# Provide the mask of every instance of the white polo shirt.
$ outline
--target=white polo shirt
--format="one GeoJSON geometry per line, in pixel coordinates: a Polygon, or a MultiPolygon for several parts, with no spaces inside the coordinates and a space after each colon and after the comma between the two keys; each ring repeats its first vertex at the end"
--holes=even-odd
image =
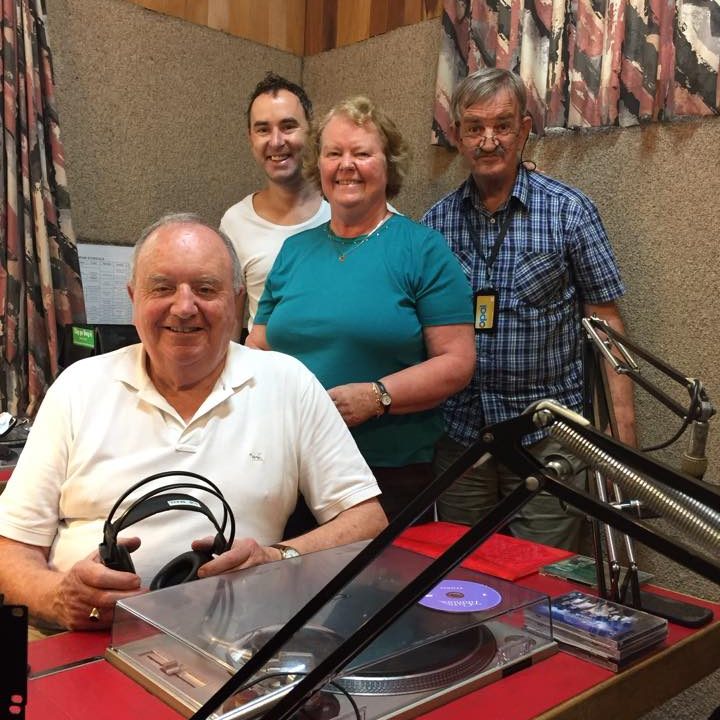
{"type": "MultiPolygon", "coordinates": [[[[151,474],[172,469],[196,472],[217,484],[234,511],[237,524],[236,537],[251,537],[266,545],[278,541],[300,491],[320,523],[326,522],[342,511],[379,494],[378,486],[326,391],[300,362],[279,353],[258,351],[230,343],[226,365],[212,392],[189,422],[185,422],[155,389],[145,370],[145,355],[140,344],[73,364],[61,374],[46,394],[14,473],[0,499],[0,535],[32,545],[50,547],[50,566],[64,571],[97,548],[102,538],[103,523],[115,501],[130,486],[151,474]]],[[[142,547],[132,555],[136,570],[147,583],[168,560],[189,549],[191,540],[216,534],[209,520],[199,513],[178,510],[160,513],[127,529],[123,535],[141,537],[142,547]]],[[[216,498],[197,490],[175,490],[197,496],[221,519],[223,506],[216,498]]],[[[162,484],[185,481],[178,476],[142,487],[140,494],[162,484]]],[[[133,493],[119,510],[126,508],[137,496],[133,493]]]]}

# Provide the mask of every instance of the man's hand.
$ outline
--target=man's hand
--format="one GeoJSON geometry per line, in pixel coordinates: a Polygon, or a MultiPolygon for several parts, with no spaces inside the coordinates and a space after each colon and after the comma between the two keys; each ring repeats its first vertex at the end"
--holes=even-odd
{"type": "MultiPolygon", "coordinates": [[[[375,537],[387,524],[387,519],[377,499],[371,498],[341,512],[331,520],[304,534],[287,540],[290,546],[298,551],[301,555],[361,540],[375,537]]],[[[283,555],[277,548],[260,546],[253,538],[242,538],[234,541],[232,548],[199,568],[197,575],[201,578],[281,560],[283,555]]],[[[211,551],[214,537],[206,537],[192,543],[193,550],[211,551]]]]}
{"type": "MultiPolygon", "coordinates": [[[[231,548],[199,568],[198,577],[203,578],[279,560],[281,559],[281,552],[275,548],[261,546],[254,540],[250,538],[242,538],[234,541],[231,548]]],[[[207,537],[192,542],[192,550],[211,552],[214,537],[207,537]]]]}
{"type": "MultiPolygon", "coordinates": [[[[71,630],[93,630],[109,627],[112,621],[114,607],[117,601],[141,593],[139,576],[133,573],[112,570],[104,566],[100,561],[98,552],[94,551],[89,556],[78,562],[65,574],[57,585],[52,600],[52,615],[57,623],[71,630]],[[90,619],[90,613],[94,608],[98,609],[97,619],[90,619]]],[[[119,542],[131,552],[139,547],[141,541],[137,538],[129,538],[119,542]]]]}

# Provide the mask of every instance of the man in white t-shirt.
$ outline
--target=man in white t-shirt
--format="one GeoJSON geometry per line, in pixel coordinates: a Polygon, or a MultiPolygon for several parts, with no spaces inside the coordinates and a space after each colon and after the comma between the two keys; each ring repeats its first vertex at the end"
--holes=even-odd
{"type": "MultiPolygon", "coordinates": [[[[215,555],[196,572],[204,577],[375,536],[387,523],[376,497],[380,490],[329,395],[302,363],[279,353],[264,353],[230,342],[242,289],[239,264],[229,240],[194,216],[174,215],[163,219],[144,232],[136,247],[129,290],[133,304],[133,318],[142,343],[73,364],[58,377],[45,397],[12,477],[0,499],[0,592],[7,602],[27,606],[34,620],[75,630],[108,627],[116,601],[141,591],[166,562],[191,548],[215,555]],[[236,538],[229,549],[215,550],[210,521],[199,512],[162,512],[137,523],[119,542],[132,552],[134,571],[107,568],[98,558],[104,523],[115,501],[138,481],[160,472],[196,472],[217,484],[236,518],[236,538]],[[301,493],[320,526],[279,546],[285,524],[301,493]]],[[[188,491],[211,508],[216,518],[222,517],[222,506],[204,491],[188,491]]],[[[124,501],[118,511],[124,513],[138,494],[124,501]]],[[[175,480],[144,486],[141,494],[175,480]]]]}
{"type": "MultiPolygon", "coordinates": [[[[239,258],[248,301],[248,328],[251,329],[258,302],[262,294],[266,278],[285,239],[290,236],[328,221],[330,217],[329,207],[313,184],[306,183],[302,173],[302,158],[312,113],[312,105],[306,93],[300,86],[273,73],[268,73],[251,94],[247,111],[248,135],[254,157],[268,180],[263,189],[249,195],[226,211],[219,226],[232,241],[239,258]]],[[[245,308],[241,308],[241,320],[244,316],[245,308]]]]}

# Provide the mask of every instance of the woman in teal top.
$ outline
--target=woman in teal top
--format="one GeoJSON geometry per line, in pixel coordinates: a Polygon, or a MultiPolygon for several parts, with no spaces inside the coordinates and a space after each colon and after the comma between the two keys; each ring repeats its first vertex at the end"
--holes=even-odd
{"type": "Polygon", "coordinates": [[[443,430],[439,406],[445,398],[466,386],[475,368],[475,356],[471,293],[465,275],[439,233],[387,210],[387,201],[398,193],[407,167],[407,148],[395,124],[367,98],[357,97],[339,104],[324,118],[310,144],[309,175],[318,182],[331,207],[331,222],[287,239],[267,279],[248,345],[292,354],[313,371],[330,394],[384,491],[380,499],[389,517],[394,516],[432,480],[431,463],[435,442],[443,430]]]}

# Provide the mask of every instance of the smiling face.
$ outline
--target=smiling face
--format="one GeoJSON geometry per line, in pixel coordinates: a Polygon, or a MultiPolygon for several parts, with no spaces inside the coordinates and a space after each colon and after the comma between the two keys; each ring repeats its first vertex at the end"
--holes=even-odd
{"type": "Polygon", "coordinates": [[[207,380],[214,380],[221,372],[234,327],[237,303],[232,281],[232,264],[228,250],[218,235],[205,226],[182,223],[162,226],[147,238],[137,257],[133,282],[129,290],[133,305],[133,319],[148,358],[147,371],[156,386],[189,387],[207,380]]]}
{"type": "Polygon", "coordinates": [[[249,138],[253,154],[258,164],[264,171],[269,181],[281,184],[294,184],[302,181],[302,155],[309,129],[309,125],[303,108],[297,96],[287,90],[280,89],[275,96],[271,93],[263,93],[255,99],[250,109],[249,122],[249,138]]]}
{"type": "Polygon", "coordinates": [[[372,122],[359,125],[345,115],[334,115],[321,132],[319,166],[322,190],[332,208],[333,215],[349,210],[362,211],[370,217],[386,207],[387,163],[381,136],[372,122]]]}

